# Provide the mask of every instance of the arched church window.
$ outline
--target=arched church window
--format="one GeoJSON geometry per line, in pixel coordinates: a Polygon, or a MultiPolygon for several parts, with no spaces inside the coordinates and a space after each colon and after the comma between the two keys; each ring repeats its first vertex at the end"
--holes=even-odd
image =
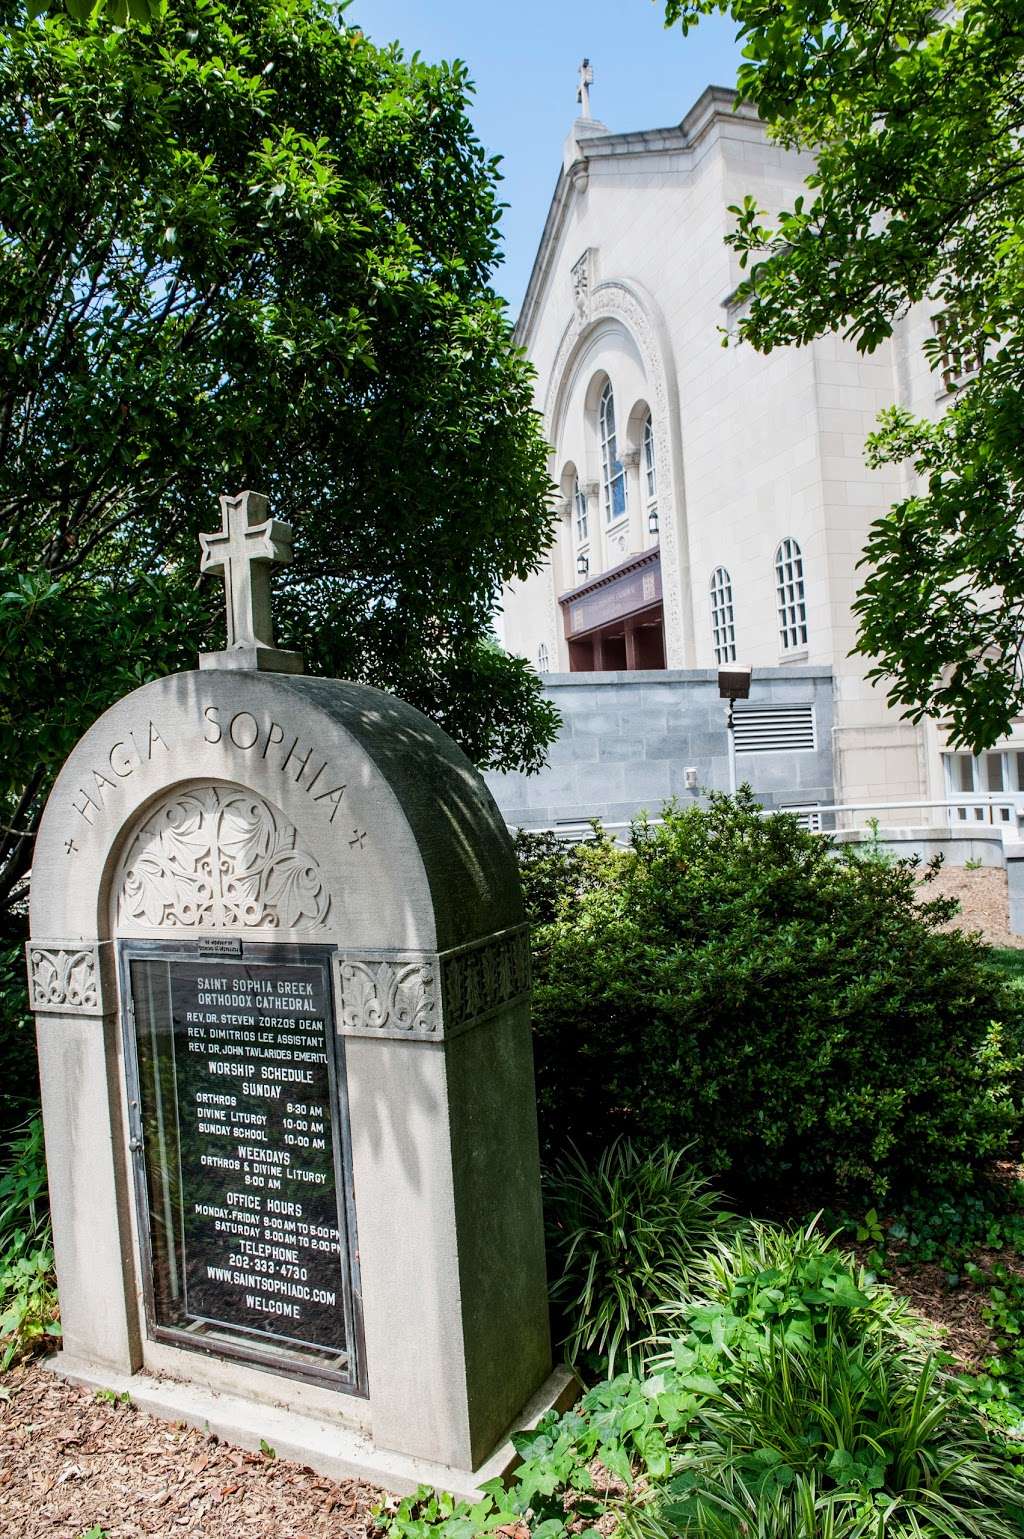
{"type": "Polygon", "coordinates": [[[720,665],[736,661],[735,628],[733,598],[730,574],[726,568],[719,566],[712,573],[710,589],[711,597],[711,619],[715,662],[720,665]]]}
{"type": "Polygon", "coordinates": [[[791,538],[785,538],[778,547],[775,556],[780,642],[783,650],[792,650],[806,645],[808,636],[803,561],[800,545],[791,538]]]}
{"type": "Polygon", "coordinates": [[[539,673],[545,673],[549,671],[550,660],[548,646],[543,642],[538,646],[537,659],[537,668],[539,673]]]}
{"type": "Polygon", "coordinates": [[[626,514],[628,506],[626,476],[625,470],[618,456],[613,393],[611,383],[607,381],[600,397],[599,419],[605,511],[606,523],[613,523],[626,514]]]}
{"type": "Polygon", "coordinates": [[[642,439],[642,453],[648,531],[651,535],[658,533],[658,503],[654,437],[652,415],[648,412],[644,421],[642,439]]]}
{"type": "Polygon", "coordinates": [[[589,538],[589,522],[587,498],[585,493],[581,487],[577,476],[574,482],[573,499],[575,534],[577,545],[581,546],[586,544],[589,538]]]}

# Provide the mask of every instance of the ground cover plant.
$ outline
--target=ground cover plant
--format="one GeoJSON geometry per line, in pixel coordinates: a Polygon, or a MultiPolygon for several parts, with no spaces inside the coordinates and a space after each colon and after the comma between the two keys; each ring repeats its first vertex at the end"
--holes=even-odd
{"type": "Polygon", "coordinates": [[[665,1299],[689,1299],[694,1290],[698,1266],[716,1237],[728,1233],[735,1223],[720,1197],[683,1151],[665,1145],[646,1153],[628,1140],[616,1140],[593,1163],[575,1150],[558,1163],[544,1182],[544,1202],[554,1316],[564,1357],[588,1378],[639,1368],[663,1325],[661,1314],[665,1299]]]}
{"type": "Polygon", "coordinates": [[[961,1373],[961,1388],[991,1420],[1009,1429],[1016,1439],[1024,1436],[1024,1183],[1015,1164],[1006,1160],[997,1173],[1000,1178],[983,1182],[972,1192],[932,1195],[883,1215],[873,1210],[860,1219],[846,1219],[846,1232],[854,1237],[872,1270],[898,1288],[933,1319],[950,1327],[949,1354],[961,1373]]]}
{"type": "Polygon", "coordinates": [[[1024,1532],[1024,1491],[1000,1432],[989,1425],[938,1361],[904,1304],[810,1225],[791,1233],[763,1224],[719,1240],[706,1252],[700,1296],[677,1304],[667,1319],[661,1354],[640,1374],[624,1373],[592,1387],[569,1414],[547,1414],[537,1429],[516,1439],[523,1461],[507,1489],[495,1481],[473,1506],[425,1490],[380,1512],[380,1526],[396,1539],[464,1539],[495,1532],[559,1539],[571,1532],[593,1539],[618,1529],[645,1539],[755,1539],[1009,1539],[1024,1532]]]}
{"type": "Polygon", "coordinates": [[[54,1338],[60,1336],[48,1202],[41,1116],[35,1115],[0,1151],[0,1373],[6,1370],[17,1355],[45,1337],[54,1338]]]}
{"type": "Polygon", "coordinates": [[[658,827],[637,821],[626,849],[600,836],[563,855],[546,840],[519,845],[534,931],[536,1069],[543,1145],[551,1157],[571,1139],[590,1157],[616,1131],[650,1143],[695,1144],[702,1165],[748,1203],[802,1191],[810,1208],[837,1193],[856,1200],[902,1196],[922,1187],[967,1190],[988,1161],[1002,1155],[1019,1122],[1024,996],[1006,985],[978,940],[939,928],[953,913],[948,900],[921,901],[919,868],[909,861],[864,861],[834,848],[829,838],[803,831],[789,814],[764,817],[748,792],[683,810],[668,805],[658,827]]]}

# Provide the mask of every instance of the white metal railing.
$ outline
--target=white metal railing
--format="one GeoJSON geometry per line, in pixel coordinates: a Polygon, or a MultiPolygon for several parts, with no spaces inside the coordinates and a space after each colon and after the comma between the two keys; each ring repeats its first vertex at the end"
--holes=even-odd
{"type": "MultiPolygon", "coordinates": [[[[812,827],[819,828],[822,816],[834,816],[837,830],[867,826],[870,817],[878,813],[905,811],[909,814],[939,810],[944,815],[941,820],[953,828],[967,833],[974,827],[995,827],[1008,839],[1015,841],[1022,837],[1024,821],[1024,793],[975,793],[941,799],[919,799],[827,804],[795,803],[776,808],[763,809],[762,816],[770,816],[783,811],[807,819],[812,827]]],[[[590,834],[589,820],[577,819],[561,821],[541,828],[526,829],[530,833],[549,833],[566,842],[577,842],[590,834]]],[[[628,833],[632,824],[628,821],[601,822],[602,829],[620,842],[628,833]]],[[[653,826],[660,825],[662,818],[652,817],[647,820],[653,826]]],[[[879,828],[879,836],[884,838],[885,824],[879,828]]]]}
{"type": "MultiPolygon", "coordinates": [[[[1024,793],[971,793],[942,799],[900,799],[854,803],[826,804],[791,804],[784,809],[799,814],[833,815],[837,821],[836,828],[853,827],[868,823],[868,816],[881,812],[923,812],[938,809],[944,814],[943,820],[954,828],[967,830],[979,826],[993,826],[1014,838],[1019,837],[1020,824],[1024,819],[1024,793]],[[841,820],[848,817],[853,821],[846,823],[841,820]]],[[[766,809],[766,816],[772,811],[783,809],[766,809]]]]}

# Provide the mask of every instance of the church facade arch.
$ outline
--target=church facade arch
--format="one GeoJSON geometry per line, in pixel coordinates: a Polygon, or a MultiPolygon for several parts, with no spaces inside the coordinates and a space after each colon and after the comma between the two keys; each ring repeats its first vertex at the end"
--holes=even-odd
{"type": "MultiPolygon", "coordinates": [[[[671,340],[655,300],[638,283],[615,279],[587,286],[583,304],[577,303],[561,338],[550,370],[542,414],[546,439],[561,453],[568,407],[576,386],[579,368],[604,329],[621,328],[637,351],[646,382],[653,428],[659,499],[659,534],[665,626],[665,662],[670,668],[693,665],[694,645],[678,382],[671,340]]],[[[592,377],[587,386],[587,403],[601,389],[607,374],[596,357],[592,377]]],[[[629,415],[632,402],[622,401],[620,409],[629,415]]],[[[554,615],[551,641],[557,646],[554,615]]]]}

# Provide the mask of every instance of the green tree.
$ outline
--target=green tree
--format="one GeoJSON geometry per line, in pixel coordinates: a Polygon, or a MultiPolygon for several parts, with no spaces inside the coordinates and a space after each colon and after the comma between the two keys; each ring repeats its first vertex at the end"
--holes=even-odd
{"type": "Polygon", "coordinates": [[[83,20],[104,15],[116,26],[125,26],[132,22],[143,24],[162,18],[166,13],[166,0],[27,0],[27,17],[31,19],[62,7],[71,16],[79,20],[83,20]]]}
{"type": "Polygon", "coordinates": [[[666,0],[666,21],[688,30],[704,13],[731,12],[745,45],[737,86],[784,145],[814,150],[818,163],[805,196],[770,220],[747,198],[730,241],[749,271],[742,292],[751,302],[739,335],[763,352],[839,329],[871,352],[912,304],[925,300],[944,313],[950,347],[983,360],[977,376],[962,387],[941,422],[917,421],[898,408],[884,414],[868,448],[874,463],[910,460],[920,474],[919,489],[873,526],[866,552],[869,573],[857,601],[860,652],[877,660],[871,676],[887,681],[890,701],[916,720],[928,711],[947,718],[957,740],[980,750],[1004,734],[1024,706],[1024,553],[1018,532],[1024,507],[1024,353],[1019,325],[1024,299],[1024,12],[1008,0],[968,0],[949,8],[918,0],[666,0]]]}
{"type": "Polygon", "coordinates": [[[0,0],[0,921],[0,937],[13,935],[39,813],[56,768],[82,729],[127,688],[170,669],[193,666],[198,649],[223,645],[220,584],[198,582],[198,531],[216,526],[218,492],[254,487],[296,528],[296,563],[277,579],[279,644],[304,650],[310,671],[350,675],[398,692],[441,722],[479,764],[534,769],[558,724],[531,671],[490,640],[489,618],[496,587],[535,569],[550,537],[546,451],[532,404],[531,375],[489,281],[498,257],[498,168],[477,143],[465,114],[469,84],[462,64],[432,66],[374,45],[321,0],[186,0],[148,31],[57,15],[29,21],[23,4],[0,0]]]}

